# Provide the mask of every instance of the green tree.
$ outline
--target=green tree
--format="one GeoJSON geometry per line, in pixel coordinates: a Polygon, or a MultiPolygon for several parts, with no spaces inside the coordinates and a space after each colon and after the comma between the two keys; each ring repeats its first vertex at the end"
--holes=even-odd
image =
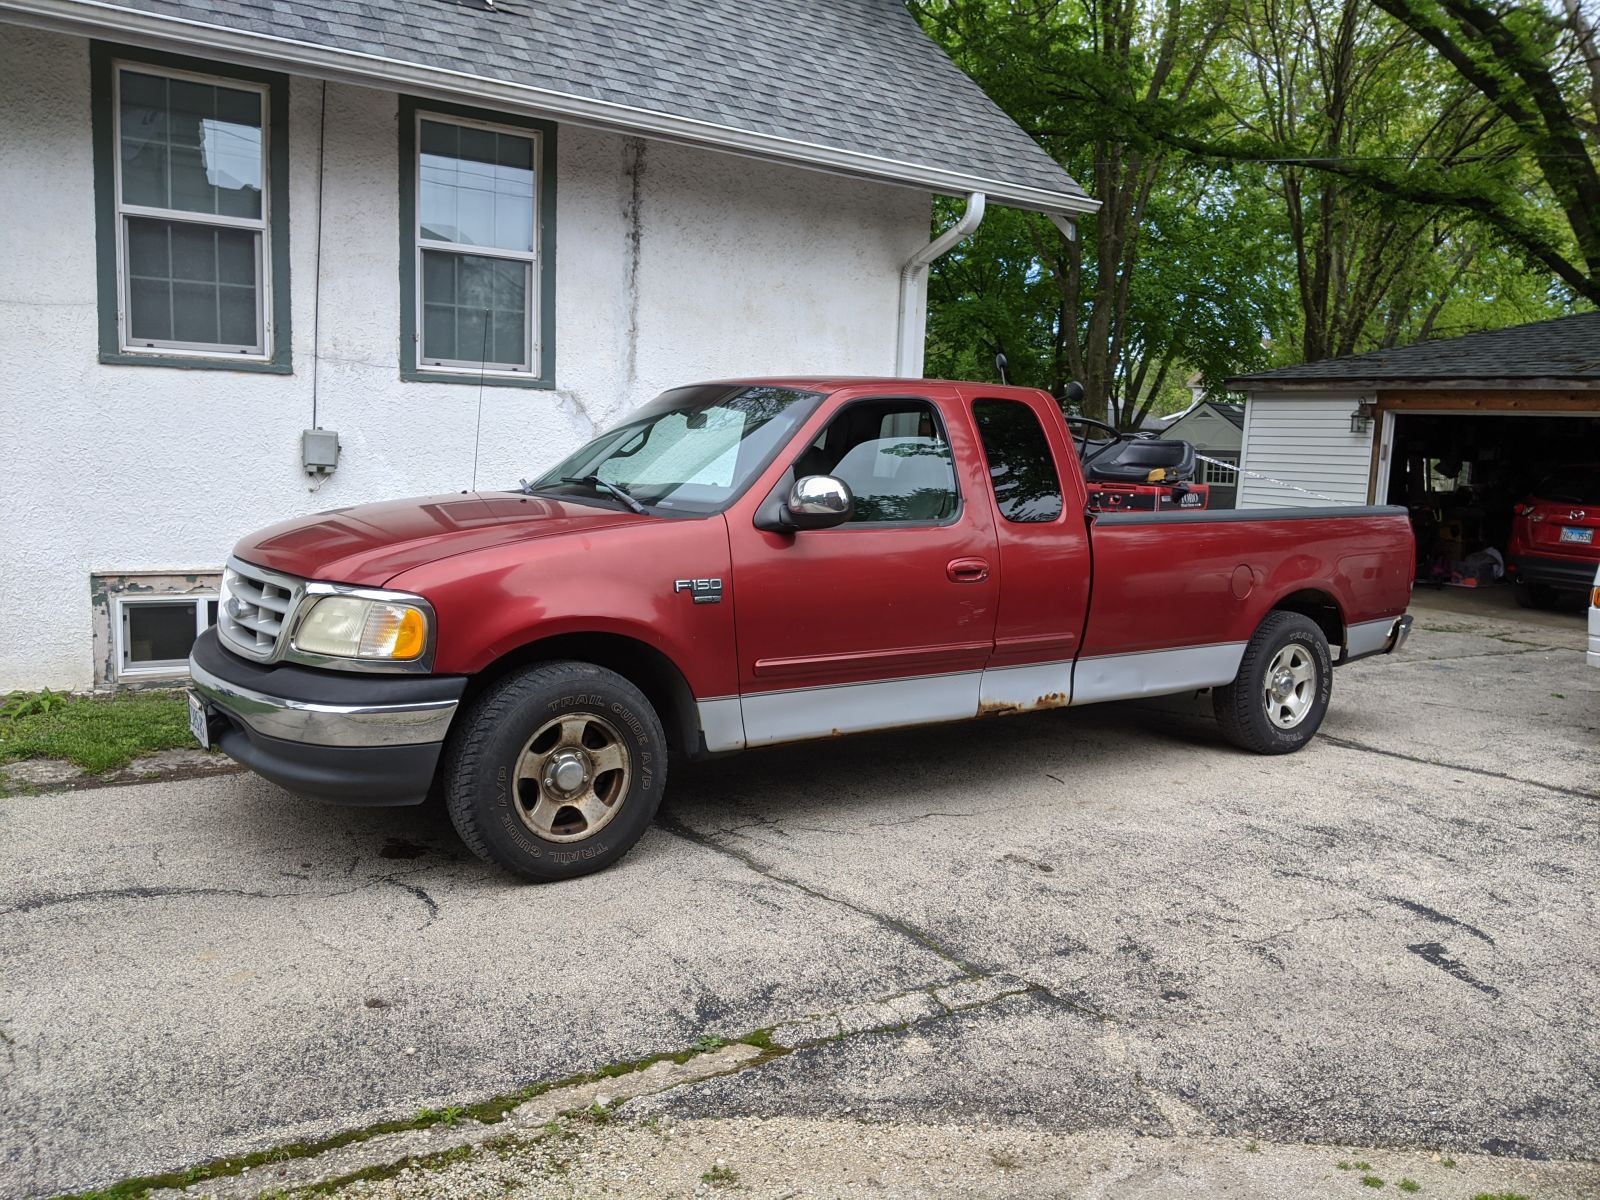
{"type": "Polygon", "coordinates": [[[1244,172],[1195,165],[1125,116],[1131,106],[1155,121],[1201,107],[1197,91],[1207,57],[1222,36],[1227,0],[1150,7],[1131,0],[1071,0],[1013,6],[996,0],[923,0],[912,8],[944,48],[1103,205],[1097,215],[1079,220],[1079,238],[1069,241],[1044,219],[1022,214],[995,215],[965,250],[935,267],[930,293],[934,314],[929,365],[940,372],[988,374],[995,350],[1011,357],[1017,378],[1059,390],[1071,378],[1084,383],[1086,413],[1130,428],[1179,389],[1185,373],[1197,369],[1215,380],[1262,357],[1263,317],[1277,305],[1276,264],[1253,231],[1229,223],[1262,216],[1235,200],[1260,186],[1244,172]],[[1111,109],[1094,102],[1106,94],[1119,98],[1111,109]]]}

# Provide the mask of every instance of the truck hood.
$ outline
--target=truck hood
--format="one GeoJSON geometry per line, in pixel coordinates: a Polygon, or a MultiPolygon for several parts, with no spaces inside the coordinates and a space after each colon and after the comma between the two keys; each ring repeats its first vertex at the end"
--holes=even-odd
{"type": "Polygon", "coordinates": [[[553,498],[498,493],[457,493],[349,507],[273,525],[242,539],[233,553],[246,562],[301,577],[366,586],[381,586],[404,571],[447,557],[511,543],[575,532],[587,532],[652,518],[553,498]]]}

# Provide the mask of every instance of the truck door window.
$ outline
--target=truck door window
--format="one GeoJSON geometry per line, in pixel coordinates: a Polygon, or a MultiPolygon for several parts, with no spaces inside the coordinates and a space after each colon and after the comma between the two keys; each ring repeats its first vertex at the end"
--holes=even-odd
{"type": "Polygon", "coordinates": [[[1055,521],[1063,512],[1063,494],[1053,455],[1037,415],[1030,406],[1017,401],[989,399],[975,401],[973,411],[989,469],[999,511],[1005,520],[1015,523],[1037,523],[1055,521]]]}
{"type": "Polygon", "coordinates": [[[849,486],[855,499],[854,523],[943,523],[959,512],[959,497],[949,443],[935,409],[926,401],[895,399],[854,403],[843,409],[795,463],[795,476],[823,474],[839,478],[849,486]]]}

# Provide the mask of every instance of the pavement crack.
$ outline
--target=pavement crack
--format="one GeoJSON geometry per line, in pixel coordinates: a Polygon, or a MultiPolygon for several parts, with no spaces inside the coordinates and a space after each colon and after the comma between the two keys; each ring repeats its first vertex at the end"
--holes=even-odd
{"type": "Polygon", "coordinates": [[[1390,895],[1381,898],[1386,902],[1403,908],[1430,921],[1452,926],[1480,939],[1492,947],[1496,944],[1494,938],[1476,927],[1470,924],[1440,912],[1426,905],[1397,896],[1390,895]]]}
{"type": "Polygon", "coordinates": [[[1446,973],[1497,1000],[1501,994],[1499,989],[1479,979],[1470,972],[1460,960],[1448,957],[1448,948],[1437,942],[1410,944],[1407,949],[1446,973]]]}
{"type": "Polygon", "coordinates": [[[989,974],[968,962],[928,933],[904,921],[824,891],[785,874],[749,854],[731,847],[685,824],[675,817],[658,815],[655,822],[666,832],[734,859],[758,874],[796,889],[809,896],[844,908],[868,919],[880,927],[915,943],[960,970],[964,975],[975,978],[989,974]]]}
{"type": "Polygon", "coordinates": [[[0,915],[31,912],[66,904],[128,899],[152,899],[197,896],[224,896],[253,899],[276,899],[298,896],[304,894],[296,892],[276,893],[220,888],[162,887],[132,886],[127,888],[98,890],[36,896],[0,910],[0,915]]]}
{"type": "Polygon", "coordinates": [[[383,882],[402,889],[408,892],[427,906],[429,913],[429,923],[437,919],[440,909],[439,905],[426,890],[419,886],[407,883],[391,877],[386,877],[383,882]]]}
{"type": "Polygon", "coordinates": [[[1322,732],[1319,739],[1333,745],[1359,752],[1370,753],[1418,764],[1444,768],[1545,790],[1586,800],[1600,800],[1600,793],[1528,779],[1498,771],[1414,755],[1369,745],[1322,732]]]}

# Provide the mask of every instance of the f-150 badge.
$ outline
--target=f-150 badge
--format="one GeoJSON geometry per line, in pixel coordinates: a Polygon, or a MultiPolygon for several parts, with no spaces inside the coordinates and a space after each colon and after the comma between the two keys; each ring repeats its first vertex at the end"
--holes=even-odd
{"type": "Polygon", "coordinates": [[[712,579],[679,579],[674,582],[674,593],[691,592],[694,604],[707,604],[720,603],[723,597],[723,581],[719,578],[712,579]]]}

